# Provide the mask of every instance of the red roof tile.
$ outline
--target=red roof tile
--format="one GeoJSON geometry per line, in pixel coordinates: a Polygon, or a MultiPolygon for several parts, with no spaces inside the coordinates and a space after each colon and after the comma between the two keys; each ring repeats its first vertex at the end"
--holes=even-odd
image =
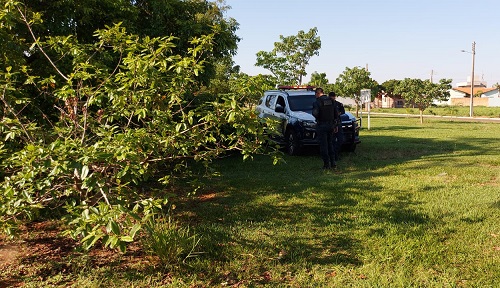
{"type": "MultiPolygon", "coordinates": [[[[482,93],[486,93],[490,91],[496,90],[498,88],[490,88],[478,87],[474,87],[474,94],[478,93],[480,90],[482,93]]],[[[469,87],[455,87],[457,88],[452,88],[453,90],[465,93],[470,94],[471,90],[471,88],[469,87]]]]}

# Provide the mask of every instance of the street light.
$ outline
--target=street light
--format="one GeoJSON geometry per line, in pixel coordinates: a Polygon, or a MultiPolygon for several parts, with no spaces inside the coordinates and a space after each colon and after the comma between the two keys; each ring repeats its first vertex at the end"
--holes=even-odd
{"type": "Polygon", "coordinates": [[[472,45],[472,52],[470,52],[465,50],[461,50],[461,52],[464,52],[472,54],[472,66],[471,83],[470,102],[470,117],[473,117],[473,106],[474,88],[474,73],[475,55],[475,42],[473,42],[472,45]]]}

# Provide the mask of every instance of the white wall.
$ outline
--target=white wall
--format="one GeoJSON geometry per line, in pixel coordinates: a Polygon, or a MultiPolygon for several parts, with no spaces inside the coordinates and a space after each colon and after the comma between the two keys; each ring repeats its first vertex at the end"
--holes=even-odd
{"type": "Polygon", "coordinates": [[[488,107],[500,107],[500,98],[489,98],[488,101],[488,107]]]}
{"type": "Polygon", "coordinates": [[[345,105],[350,105],[352,107],[356,107],[356,103],[354,99],[353,98],[349,98],[338,96],[336,98],[337,102],[338,101],[345,105]]]}
{"type": "Polygon", "coordinates": [[[500,98],[499,93],[498,88],[497,90],[493,90],[482,94],[481,97],[492,98],[500,98]]]}

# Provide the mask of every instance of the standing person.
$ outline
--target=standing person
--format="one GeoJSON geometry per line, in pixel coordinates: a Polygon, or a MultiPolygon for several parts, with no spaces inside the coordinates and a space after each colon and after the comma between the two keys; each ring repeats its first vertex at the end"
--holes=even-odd
{"type": "Polygon", "coordinates": [[[340,115],[345,114],[345,109],[342,103],[336,100],[336,95],[333,91],[329,93],[329,97],[334,101],[334,105],[338,114],[337,124],[338,124],[336,133],[334,135],[335,160],[337,161],[340,160],[340,153],[344,140],[344,136],[342,126],[342,121],[340,117],[340,115]]]}
{"type": "Polygon", "coordinates": [[[327,169],[336,168],[334,144],[333,142],[336,126],[334,123],[336,117],[335,112],[335,108],[333,100],[329,97],[325,95],[322,88],[316,88],[315,92],[316,100],[313,104],[313,109],[312,113],[315,118],[317,123],[316,128],[317,135],[320,147],[320,152],[323,163],[323,169],[327,169]]]}

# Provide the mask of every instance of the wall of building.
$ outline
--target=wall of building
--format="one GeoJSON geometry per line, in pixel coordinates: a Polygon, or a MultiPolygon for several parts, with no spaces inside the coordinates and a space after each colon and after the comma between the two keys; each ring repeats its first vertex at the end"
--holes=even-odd
{"type": "Polygon", "coordinates": [[[403,108],[404,106],[404,100],[399,98],[394,99],[390,97],[383,96],[381,97],[376,97],[372,103],[372,107],[383,108],[403,108]]]}
{"type": "Polygon", "coordinates": [[[349,98],[345,97],[337,96],[336,99],[338,101],[345,105],[348,105],[352,107],[356,107],[356,103],[354,99],[353,98],[349,98]]]}
{"type": "MultiPolygon", "coordinates": [[[[451,101],[451,105],[454,106],[470,106],[470,98],[452,98],[451,101]]],[[[473,102],[473,106],[489,106],[489,98],[481,98],[475,97],[473,102]]]]}
{"type": "Polygon", "coordinates": [[[497,98],[500,97],[499,92],[498,90],[491,90],[493,91],[489,91],[482,94],[481,97],[493,98],[497,98]]]}
{"type": "Polygon", "coordinates": [[[500,98],[486,98],[484,99],[488,99],[488,107],[500,107],[500,98]]]}

